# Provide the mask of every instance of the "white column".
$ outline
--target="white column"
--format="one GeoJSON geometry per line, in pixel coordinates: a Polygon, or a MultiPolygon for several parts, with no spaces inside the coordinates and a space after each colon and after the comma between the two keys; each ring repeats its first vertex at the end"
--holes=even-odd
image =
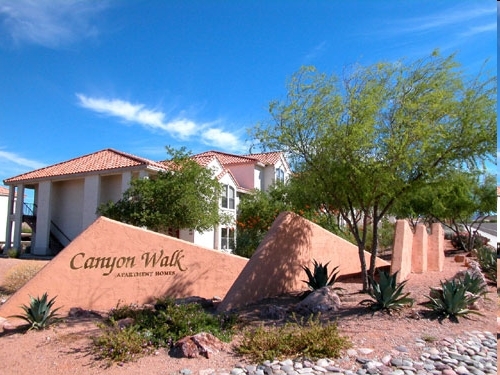
{"type": "Polygon", "coordinates": [[[23,217],[24,195],[24,185],[18,185],[17,187],[15,204],[14,217],[14,248],[21,250],[21,237],[23,217]]]}
{"type": "Polygon", "coordinates": [[[7,217],[5,237],[5,243],[4,252],[5,252],[12,247],[12,241],[13,237],[12,234],[14,218],[15,191],[16,190],[15,186],[9,186],[8,206],[7,217]]]}
{"type": "Polygon", "coordinates": [[[121,190],[121,194],[120,199],[123,194],[130,186],[132,178],[132,173],[129,171],[122,174],[121,190]]]}
{"type": "Polygon", "coordinates": [[[32,254],[37,255],[46,255],[50,254],[49,244],[51,220],[51,197],[52,183],[49,181],[44,181],[39,184],[37,206],[35,241],[35,247],[32,246],[32,254]]]}
{"type": "Polygon", "coordinates": [[[99,204],[100,180],[100,175],[93,175],[85,178],[84,185],[84,193],[82,215],[82,226],[81,231],[85,230],[89,226],[96,220],[97,216],[96,212],[99,204]]]}

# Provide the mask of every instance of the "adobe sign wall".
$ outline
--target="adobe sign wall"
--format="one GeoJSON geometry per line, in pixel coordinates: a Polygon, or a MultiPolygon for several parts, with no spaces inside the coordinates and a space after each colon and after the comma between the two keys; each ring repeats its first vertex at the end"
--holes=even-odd
{"type": "Polygon", "coordinates": [[[60,312],[64,313],[73,307],[95,310],[108,310],[120,304],[148,303],[161,296],[181,297],[198,296],[206,298],[223,297],[241,272],[248,260],[244,258],[197,246],[191,243],[101,217],[52,260],[29,282],[0,307],[0,316],[6,318],[11,315],[23,313],[19,306],[29,303],[29,296],[38,297],[47,291],[49,298],[57,296],[54,307],[63,306],[60,312]]]}
{"type": "MultiPolygon", "coordinates": [[[[261,243],[219,306],[219,311],[226,311],[234,308],[238,308],[268,297],[272,297],[308,289],[303,280],[307,280],[307,276],[301,265],[311,268],[313,259],[323,264],[330,262],[328,269],[330,273],[335,266],[339,266],[339,276],[361,273],[361,269],[357,246],[335,235],[321,227],[291,212],[283,212],[277,218],[261,243]]],[[[377,257],[376,262],[376,268],[391,267],[389,263],[377,257]]],[[[371,253],[365,252],[365,262],[369,265],[371,253]]]]}

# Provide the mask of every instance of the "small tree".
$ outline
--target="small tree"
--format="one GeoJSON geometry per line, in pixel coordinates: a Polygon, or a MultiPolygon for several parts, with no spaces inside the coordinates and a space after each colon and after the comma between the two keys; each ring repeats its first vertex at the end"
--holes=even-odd
{"type": "Polygon", "coordinates": [[[341,79],[321,73],[310,67],[301,69],[291,79],[286,100],[270,103],[271,121],[267,124],[260,124],[253,129],[253,136],[263,149],[281,150],[289,156],[297,178],[320,198],[325,206],[336,209],[357,243],[364,290],[370,289],[369,279],[374,277],[376,257],[378,252],[378,231],[380,221],[389,213],[398,199],[418,189],[436,176],[455,168],[473,170],[481,159],[493,159],[496,151],[496,77],[478,76],[471,79],[461,72],[453,56],[442,58],[436,50],[430,57],[411,62],[380,63],[367,67],[357,67],[341,79]],[[365,261],[364,252],[369,246],[371,254],[369,265],[365,261]]]}
{"type": "Polygon", "coordinates": [[[147,228],[167,234],[173,230],[188,228],[202,232],[208,230],[221,223],[227,222],[228,218],[220,215],[219,208],[219,201],[221,194],[221,185],[214,177],[212,171],[199,165],[184,148],[176,150],[167,146],[167,151],[171,158],[166,164],[170,167],[168,171],[159,173],[146,179],[137,179],[132,181],[130,186],[119,201],[101,205],[98,210],[98,214],[126,223],[147,228]]]}
{"type": "Polygon", "coordinates": [[[490,174],[482,175],[467,171],[453,170],[443,176],[439,176],[433,183],[423,186],[411,196],[404,198],[398,202],[395,208],[397,214],[404,217],[410,216],[424,218],[428,222],[439,222],[454,232],[464,249],[473,250],[475,233],[481,226],[487,217],[496,210],[496,177],[490,174]]]}

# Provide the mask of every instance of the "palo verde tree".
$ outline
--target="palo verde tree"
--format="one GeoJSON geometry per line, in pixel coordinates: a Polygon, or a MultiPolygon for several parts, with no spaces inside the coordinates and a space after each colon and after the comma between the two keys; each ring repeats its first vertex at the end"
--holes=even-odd
{"type": "Polygon", "coordinates": [[[281,150],[289,156],[296,178],[316,191],[327,206],[337,209],[357,243],[364,290],[369,290],[369,278],[374,276],[379,224],[397,200],[426,184],[430,179],[452,168],[475,170],[480,160],[493,158],[496,148],[496,78],[484,74],[471,78],[460,71],[454,56],[443,57],[436,51],[428,57],[411,62],[380,63],[368,67],[356,66],[340,78],[318,72],[312,67],[301,68],[289,81],[287,99],[270,103],[270,121],[253,127],[251,134],[263,149],[281,150]],[[371,253],[370,262],[366,265],[364,253],[368,243],[371,253]]]}
{"type": "Polygon", "coordinates": [[[222,189],[220,184],[213,176],[212,171],[199,165],[184,148],[177,150],[167,146],[167,152],[171,157],[167,163],[169,170],[158,172],[158,174],[145,179],[135,179],[119,201],[107,203],[99,207],[98,214],[129,224],[143,227],[166,234],[173,230],[189,228],[202,232],[208,230],[221,223],[225,223],[228,219],[219,213],[219,201],[222,189]]]}
{"type": "Polygon", "coordinates": [[[496,211],[496,179],[494,175],[488,174],[480,174],[473,172],[457,170],[452,170],[443,176],[439,176],[433,181],[422,187],[412,195],[404,197],[395,204],[394,211],[399,216],[416,218],[429,222],[438,222],[452,230],[461,242],[464,249],[470,250],[474,249],[474,232],[479,229],[487,217],[496,211]]]}

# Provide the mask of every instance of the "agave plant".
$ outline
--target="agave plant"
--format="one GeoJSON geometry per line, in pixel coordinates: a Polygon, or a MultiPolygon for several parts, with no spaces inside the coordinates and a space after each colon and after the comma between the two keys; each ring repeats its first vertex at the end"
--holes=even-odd
{"type": "Polygon", "coordinates": [[[372,310],[378,311],[379,310],[387,310],[385,311],[397,310],[409,305],[413,305],[414,299],[409,297],[410,293],[403,293],[403,289],[408,281],[406,280],[398,284],[396,281],[398,272],[396,272],[392,275],[384,271],[379,271],[379,280],[378,282],[371,278],[370,279],[371,288],[368,293],[373,300],[365,300],[361,302],[362,304],[369,303],[372,310]]]}
{"type": "Polygon", "coordinates": [[[431,288],[431,294],[426,297],[430,300],[424,305],[429,308],[436,314],[441,317],[448,318],[455,320],[460,316],[466,317],[470,313],[481,315],[478,311],[472,310],[468,307],[480,298],[480,295],[476,295],[469,291],[466,284],[458,280],[450,280],[445,282],[441,281],[441,289],[439,290],[431,288]]]}
{"type": "Polygon", "coordinates": [[[52,310],[52,308],[55,302],[55,297],[48,301],[48,296],[46,292],[40,297],[35,298],[30,295],[30,306],[25,305],[21,306],[25,313],[24,315],[14,315],[13,317],[22,319],[26,321],[30,326],[29,330],[34,329],[38,330],[40,329],[44,329],[50,325],[54,320],[57,316],[57,312],[61,307],[52,310]]]}
{"type": "Polygon", "coordinates": [[[338,273],[338,266],[334,267],[330,275],[328,272],[328,268],[329,262],[324,265],[322,263],[318,263],[316,260],[313,260],[314,269],[312,270],[305,266],[302,266],[308,277],[308,280],[301,280],[306,283],[311,291],[319,289],[326,286],[329,286],[333,288],[333,290],[343,290],[339,287],[333,287],[337,280],[338,273]]]}

